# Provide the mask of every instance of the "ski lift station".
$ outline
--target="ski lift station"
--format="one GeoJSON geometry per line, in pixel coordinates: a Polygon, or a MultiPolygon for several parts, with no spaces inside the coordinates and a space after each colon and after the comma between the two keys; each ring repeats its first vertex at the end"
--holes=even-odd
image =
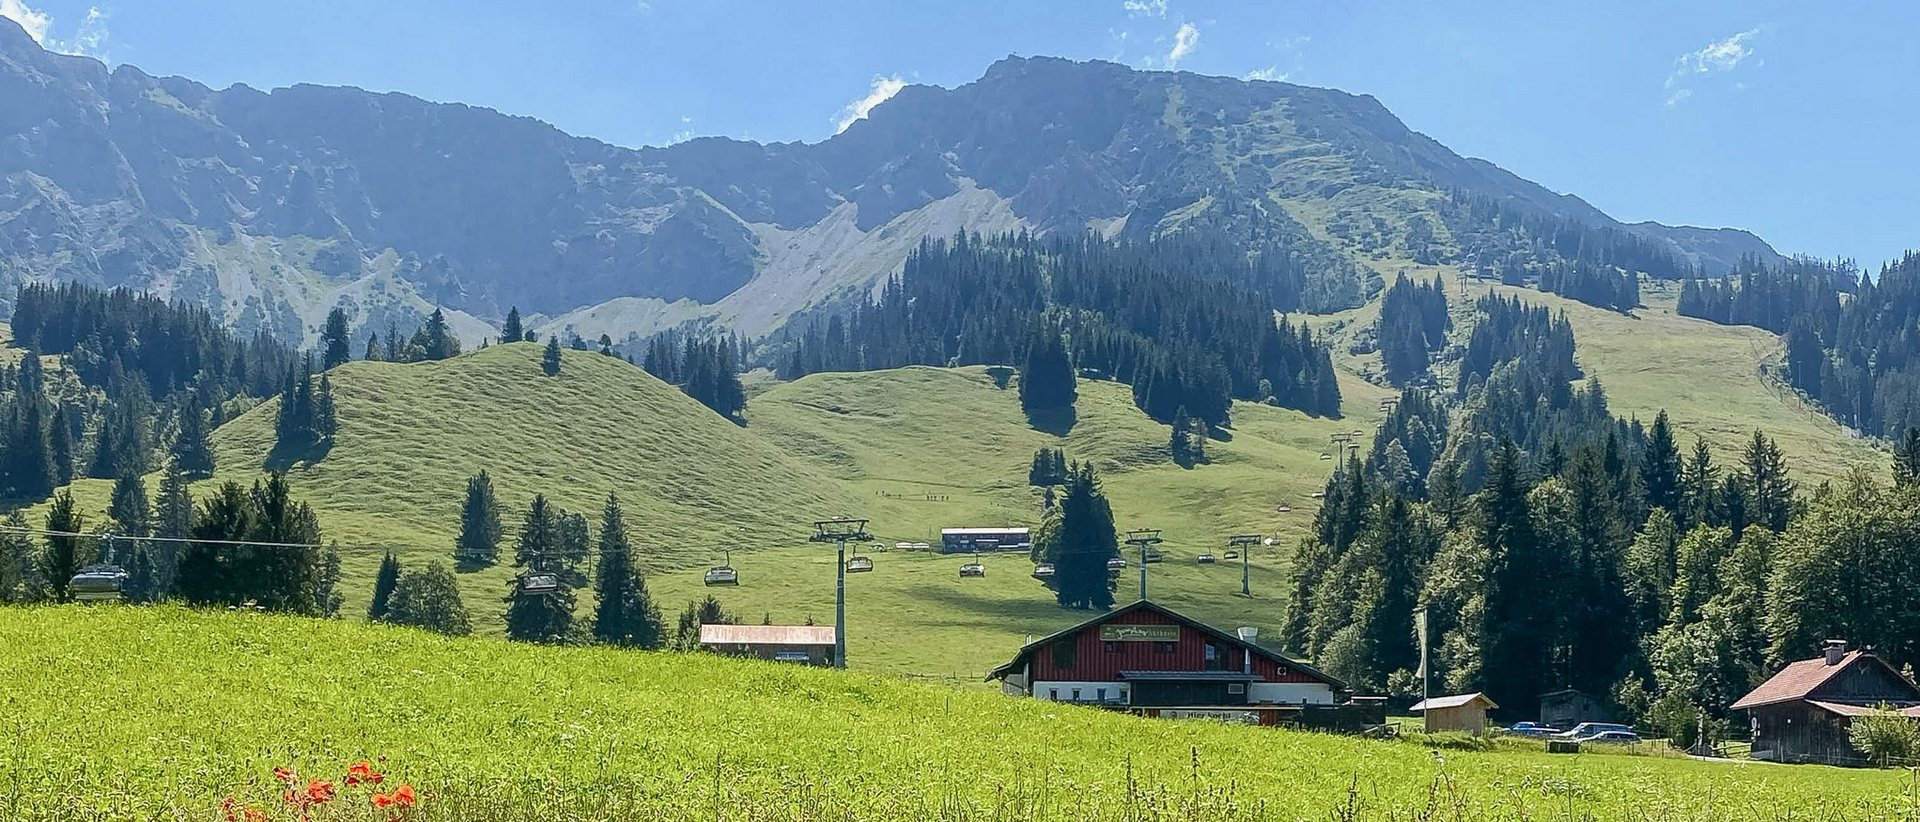
{"type": "Polygon", "coordinates": [[[1000,527],[966,527],[946,528],[941,531],[942,553],[953,554],[1008,550],[1026,551],[1031,549],[1030,528],[1023,526],[1004,526],[1000,527]]]}

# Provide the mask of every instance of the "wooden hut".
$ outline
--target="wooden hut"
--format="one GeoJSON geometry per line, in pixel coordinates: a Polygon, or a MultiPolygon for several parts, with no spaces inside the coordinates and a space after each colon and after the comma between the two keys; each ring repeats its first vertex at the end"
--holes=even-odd
{"type": "Polygon", "coordinates": [[[1475,693],[1434,697],[1416,703],[1409,711],[1424,715],[1426,732],[1461,731],[1476,734],[1484,733],[1487,726],[1487,711],[1499,708],[1497,704],[1483,694],[1475,693]]]}

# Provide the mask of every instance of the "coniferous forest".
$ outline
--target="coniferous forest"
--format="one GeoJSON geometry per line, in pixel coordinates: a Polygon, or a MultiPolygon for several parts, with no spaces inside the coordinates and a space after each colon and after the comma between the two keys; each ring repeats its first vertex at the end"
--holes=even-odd
{"type": "Polygon", "coordinates": [[[1327,346],[1304,326],[1274,320],[1269,301],[1236,283],[1238,264],[1210,257],[1180,257],[1205,246],[1110,243],[1095,238],[1041,239],[1025,235],[988,238],[963,234],[946,241],[926,240],[908,259],[901,275],[847,313],[815,319],[793,337],[777,364],[783,379],[821,371],[856,371],[918,365],[1024,364],[1035,344],[1048,344],[1048,334],[1059,334],[1079,375],[1131,384],[1137,404],[1157,421],[1170,424],[1181,407],[1210,426],[1228,425],[1231,399],[1261,401],[1325,416],[1338,416],[1340,393],[1327,346]]]}

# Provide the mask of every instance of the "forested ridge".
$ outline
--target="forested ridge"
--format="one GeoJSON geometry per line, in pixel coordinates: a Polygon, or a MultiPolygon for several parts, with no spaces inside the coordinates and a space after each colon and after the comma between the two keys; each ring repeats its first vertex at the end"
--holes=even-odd
{"type": "Polygon", "coordinates": [[[948,240],[925,240],[909,258],[901,274],[849,312],[815,320],[796,333],[779,363],[783,379],[821,371],[858,371],[914,365],[1019,364],[1052,334],[1063,337],[1076,372],[1133,385],[1137,404],[1158,421],[1169,423],[1182,407],[1211,426],[1227,425],[1231,399],[1262,401],[1330,417],[1339,414],[1339,389],[1327,346],[1306,327],[1274,319],[1268,300],[1235,283],[1245,258],[1183,242],[1114,244],[1090,237],[1067,240],[1015,235],[987,238],[963,234],[948,240]]]}
{"type": "Polygon", "coordinates": [[[1851,261],[1790,260],[1772,269],[1750,263],[1730,277],[1686,283],[1677,309],[1680,314],[1724,324],[1750,325],[1783,335],[1786,349],[1783,375],[1787,384],[1802,392],[1840,422],[1872,436],[1898,438],[1920,424],[1920,262],[1920,253],[1910,252],[1872,276],[1856,271],[1851,261]]]}

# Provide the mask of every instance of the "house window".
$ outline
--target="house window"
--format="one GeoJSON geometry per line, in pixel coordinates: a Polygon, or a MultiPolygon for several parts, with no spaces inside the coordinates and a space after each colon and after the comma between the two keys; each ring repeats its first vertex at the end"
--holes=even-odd
{"type": "Polygon", "coordinates": [[[1106,653],[1117,653],[1121,652],[1121,643],[1114,641],[1104,641],[1103,646],[1106,653]]]}
{"type": "Polygon", "coordinates": [[[1076,663],[1076,648],[1071,640],[1057,643],[1053,646],[1052,654],[1055,668],[1063,669],[1073,667],[1076,663]]]}
{"type": "Polygon", "coordinates": [[[1059,692],[1057,688],[1055,689],[1049,689],[1048,698],[1051,701],[1059,701],[1059,692]]]}
{"type": "Polygon", "coordinates": [[[1227,690],[1230,695],[1244,695],[1246,692],[1246,685],[1243,683],[1229,683],[1227,690]]]}
{"type": "Polygon", "coordinates": [[[1071,691],[1072,701],[1077,703],[1081,701],[1081,689],[1075,688],[1071,691]]]}
{"type": "Polygon", "coordinates": [[[1100,688],[1096,690],[1096,700],[1101,703],[1105,703],[1107,700],[1107,688],[1100,688]]]}
{"type": "Polygon", "coordinates": [[[1156,642],[1156,652],[1166,654],[1174,653],[1176,643],[1172,642],[1156,642]]]}
{"type": "Polygon", "coordinates": [[[1224,656],[1219,645],[1213,642],[1207,642],[1204,646],[1203,670],[1224,670],[1224,656]]]}

